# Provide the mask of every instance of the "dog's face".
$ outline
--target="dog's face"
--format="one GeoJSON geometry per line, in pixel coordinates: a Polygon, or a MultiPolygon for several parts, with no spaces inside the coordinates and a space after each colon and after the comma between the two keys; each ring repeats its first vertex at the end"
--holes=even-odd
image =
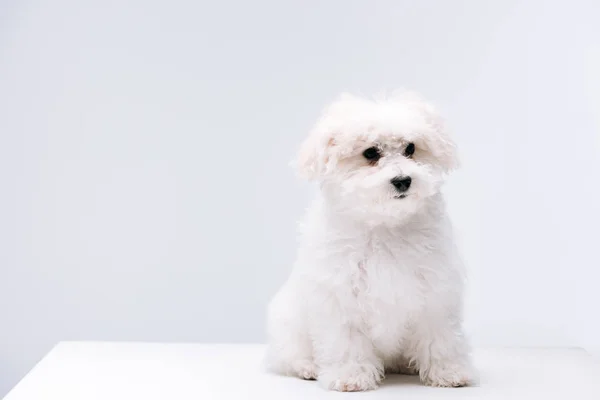
{"type": "Polygon", "coordinates": [[[413,94],[401,93],[381,101],[373,101],[344,94],[326,109],[300,150],[297,162],[298,171],[307,178],[320,180],[324,196],[338,212],[375,223],[399,221],[417,211],[426,199],[438,193],[446,175],[457,166],[458,162],[454,144],[445,131],[443,122],[432,106],[413,94]]]}

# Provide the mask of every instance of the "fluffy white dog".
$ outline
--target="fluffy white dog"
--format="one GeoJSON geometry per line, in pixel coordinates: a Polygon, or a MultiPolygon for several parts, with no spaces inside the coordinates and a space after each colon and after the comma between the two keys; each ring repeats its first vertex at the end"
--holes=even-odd
{"type": "Polygon", "coordinates": [[[273,299],[268,310],[268,339],[267,364],[273,371],[306,379],[317,379],[325,388],[341,391],[362,391],[376,388],[386,372],[417,374],[426,385],[446,387],[463,386],[473,382],[475,377],[470,361],[468,344],[462,329],[463,266],[455,245],[451,226],[440,189],[445,177],[458,164],[455,146],[434,108],[415,94],[397,93],[390,97],[373,101],[345,94],[328,107],[302,146],[297,161],[300,174],[320,182],[320,194],[308,211],[302,226],[302,238],[296,263],[290,277],[273,299]]]}

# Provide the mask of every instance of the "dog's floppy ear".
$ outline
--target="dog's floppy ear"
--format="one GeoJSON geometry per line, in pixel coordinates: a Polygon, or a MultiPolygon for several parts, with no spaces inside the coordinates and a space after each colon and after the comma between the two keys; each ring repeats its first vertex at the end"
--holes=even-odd
{"type": "Polygon", "coordinates": [[[336,166],[339,160],[351,153],[353,149],[353,143],[345,137],[345,130],[349,128],[345,124],[348,118],[364,107],[365,100],[348,93],[343,93],[334,101],[325,107],[319,120],[301,147],[294,164],[300,176],[310,180],[320,178],[331,172],[336,166]]]}
{"type": "Polygon", "coordinates": [[[294,163],[298,173],[302,177],[310,180],[321,178],[333,169],[344,150],[337,139],[343,129],[339,122],[345,120],[338,116],[348,114],[350,107],[359,100],[355,97],[346,93],[342,93],[336,100],[324,108],[320,118],[301,146],[294,163]]]}
{"type": "Polygon", "coordinates": [[[429,143],[431,153],[437,160],[438,165],[442,167],[445,173],[449,173],[459,168],[460,162],[456,145],[447,129],[445,122],[441,116],[432,108],[428,108],[426,114],[428,117],[428,121],[434,132],[430,145],[429,143]]]}
{"type": "Polygon", "coordinates": [[[317,179],[325,175],[327,171],[331,169],[334,163],[334,148],[336,145],[333,135],[323,131],[317,126],[309,135],[302,144],[299,151],[294,164],[299,175],[303,178],[310,180],[317,179]]]}
{"type": "Polygon", "coordinates": [[[457,148],[450,134],[447,129],[445,121],[436,108],[430,103],[423,99],[420,95],[413,92],[408,92],[403,94],[406,100],[420,111],[424,117],[430,131],[425,144],[431,154],[436,160],[436,164],[440,166],[446,174],[458,168],[460,164],[457,148]]]}
{"type": "Polygon", "coordinates": [[[439,138],[438,143],[436,147],[437,152],[436,156],[438,159],[440,164],[444,169],[444,173],[449,173],[459,168],[460,166],[460,161],[458,153],[457,148],[453,140],[444,132],[439,138]]]}

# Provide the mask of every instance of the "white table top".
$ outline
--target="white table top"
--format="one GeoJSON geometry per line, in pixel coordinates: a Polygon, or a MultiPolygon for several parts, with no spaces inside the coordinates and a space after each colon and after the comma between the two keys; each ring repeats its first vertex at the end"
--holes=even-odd
{"type": "Polygon", "coordinates": [[[270,399],[284,400],[293,399],[337,399],[347,396],[363,399],[442,399],[446,398],[503,399],[539,399],[600,400],[600,365],[597,359],[578,349],[483,349],[475,351],[475,362],[480,371],[481,382],[478,388],[433,388],[422,386],[416,377],[392,375],[386,379],[378,390],[364,393],[341,393],[324,391],[316,382],[277,376],[263,372],[261,364],[264,347],[260,345],[230,345],[84,342],[65,342],[56,346],[7,396],[5,400],[29,400],[46,399],[69,400],[151,400],[155,399],[168,400],[191,399],[197,400],[270,399]]]}

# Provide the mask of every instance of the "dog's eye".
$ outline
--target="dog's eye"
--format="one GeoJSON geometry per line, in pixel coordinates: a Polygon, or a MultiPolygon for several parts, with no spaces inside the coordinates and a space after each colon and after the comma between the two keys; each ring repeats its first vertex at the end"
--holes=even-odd
{"type": "Polygon", "coordinates": [[[381,154],[379,150],[375,147],[371,147],[367,149],[362,153],[364,157],[368,160],[372,162],[375,162],[381,158],[381,154]]]}
{"type": "Polygon", "coordinates": [[[409,157],[410,157],[414,154],[415,150],[415,146],[413,143],[409,143],[406,147],[404,151],[404,156],[409,157]]]}

